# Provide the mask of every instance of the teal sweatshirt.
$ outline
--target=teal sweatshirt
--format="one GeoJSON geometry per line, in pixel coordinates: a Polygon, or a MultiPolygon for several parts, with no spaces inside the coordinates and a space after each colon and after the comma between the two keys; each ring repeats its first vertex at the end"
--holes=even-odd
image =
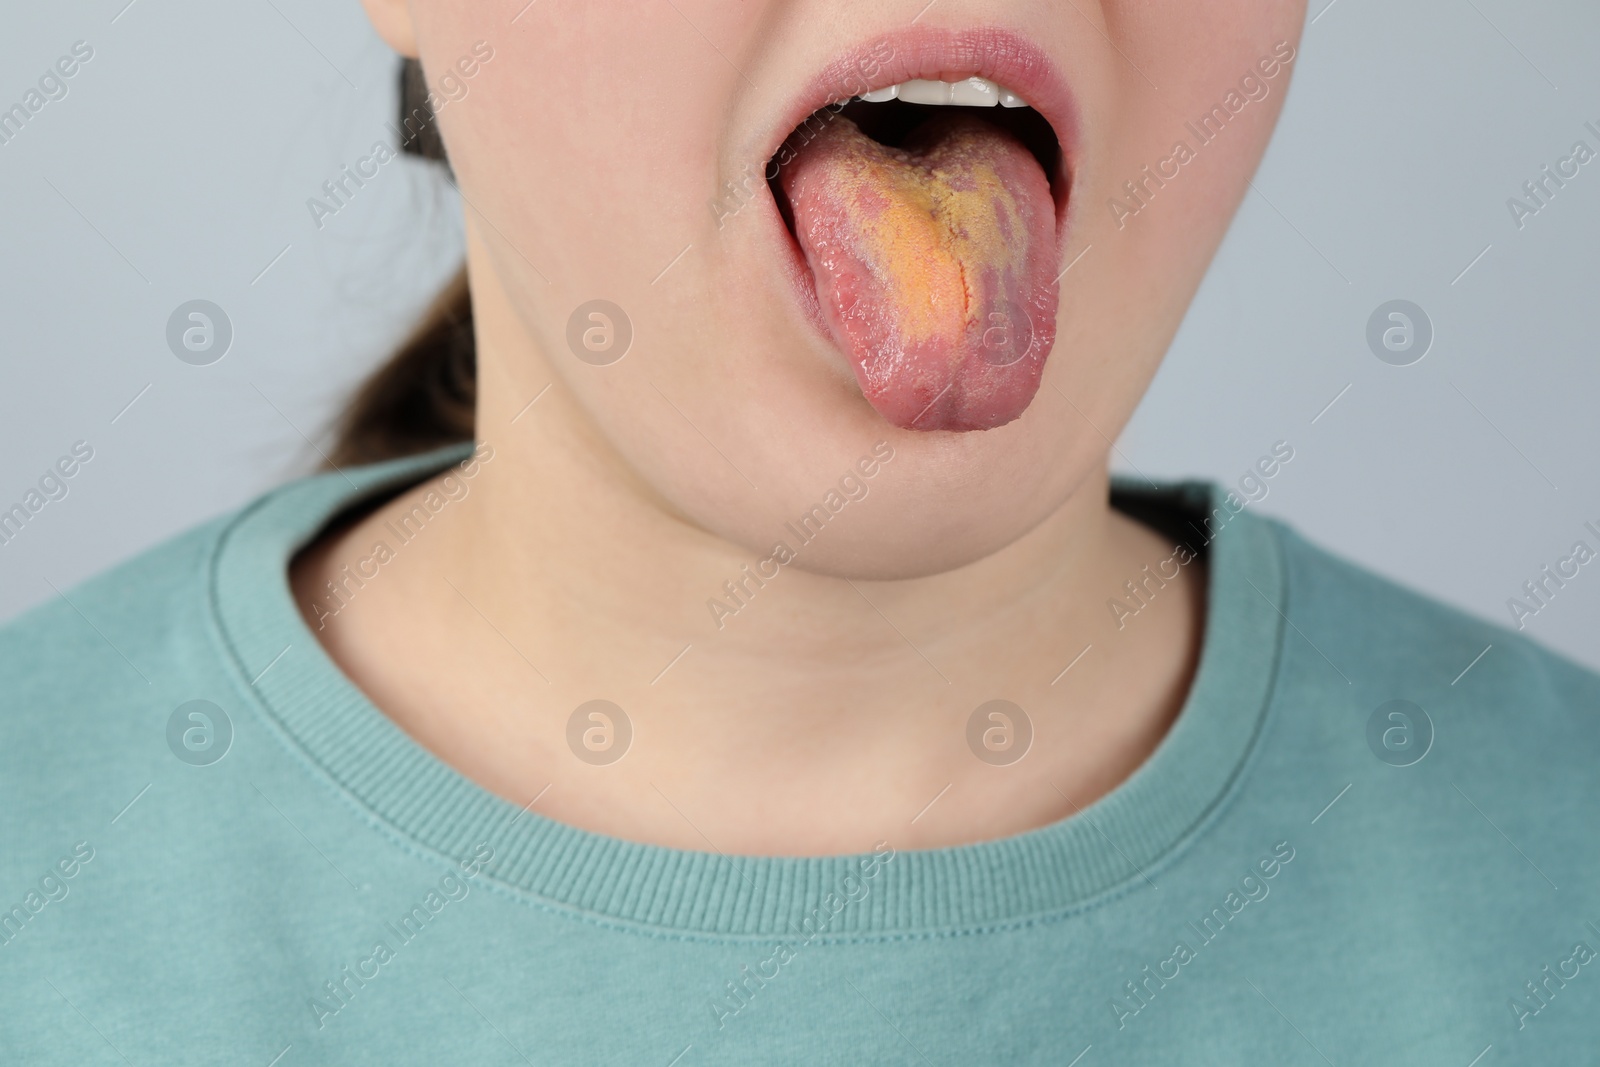
{"type": "Polygon", "coordinates": [[[641,845],[574,829],[492,796],[418,746],[339,673],[300,618],[286,582],[286,562],[344,508],[397,491],[465,455],[460,450],[296,482],[84,584],[0,631],[0,1064],[317,1064],[959,1064],[1474,1065],[1600,1062],[1600,678],[1510,632],[1464,616],[1343,562],[1198,483],[1118,494],[1119,505],[1186,538],[1208,558],[1208,614],[1199,670],[1181,715],[1149,760],[1109,795],[1059,824],[979,844],[919,852],[887,840],[867,855],[751,859],[641,845]]]}

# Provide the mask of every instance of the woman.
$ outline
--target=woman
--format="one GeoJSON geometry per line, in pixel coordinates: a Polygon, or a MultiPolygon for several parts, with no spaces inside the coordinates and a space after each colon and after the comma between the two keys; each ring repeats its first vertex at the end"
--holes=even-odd
{"type": "Polygon", "coordinates": [[[4,630],[4,1017],[9,1062],[318,1063],[930,1063],[1557,1062],[1593,1041],[1580,978],[1600,944],[1592,822],[1598,679],[1566,661],[1331,558],[1246,505],[1295,455],[1290,442],[1268,442],[1244,486],[1110,484],[1107,452],[1156,368],[1259,160],[1294,68],[1302,5],[1289,1],[869,4],[802,2],[504,5],[364,0],[379,34],[415,67],[398,133],[412,150],[447,155],[466,210],[466,275],[351,406],[326,474],[291,485],[88,584],[4,630]]]}

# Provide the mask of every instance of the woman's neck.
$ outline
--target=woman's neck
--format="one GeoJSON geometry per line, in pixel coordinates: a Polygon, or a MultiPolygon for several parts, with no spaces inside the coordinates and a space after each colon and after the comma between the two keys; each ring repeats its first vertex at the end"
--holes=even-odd
{"type": "MultiPolygon", "coordinates": [[[[292,570],[296,598],[332,659],[389,717],[457,771],[516,804],[585,829],[670,846],[748,854],[824,854],[867,849],[880,838],[901,847],[935,847],[1002,836],[1060,819],[1115,787],[1152,752],[1179,711],[1197,662],[1205,601],[1202,563],[1185,566],[1155,589],[1135,619],[1116,617],[1107,603],[1173,553],[1170,542],[1112,509],[1102,468],[1031,532],[978,562],[929,577],[870,581],[808,572],[806,541],[833,531],[791,524],[790,560],[742,547],[689,523],[619,459],[560,382],[514,381],[502,369],[529,363],[496,357],[494,322],[480,322],[478,435],[493,453],[446,494],[438,478],[414,488],[303,552],[292,570]],[[393,555],[332,618],[315,611],[322,589],[382,544],[393,555]],[[620,707],[626,726],[608,709],[568,730],[576,708],[598,699],[620,707]],[[1017,706],[998,720],[974,711],[995,699],[1017,706]],[[1032,742],[1020,760],[1007,748],[1031,728],[1032,742]]],[[[832,521],[852,521],[848,505],[832,521]]]]}

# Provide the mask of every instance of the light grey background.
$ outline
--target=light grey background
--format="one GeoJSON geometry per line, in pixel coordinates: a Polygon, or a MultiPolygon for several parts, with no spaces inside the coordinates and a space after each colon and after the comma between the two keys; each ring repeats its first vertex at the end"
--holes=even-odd
{"type": "MultiPolygon", "coordinates": [[[[1154,387],[1118,446],[1118,466],[1156,477],[1198,474],[1232,482],[1281,439],[1296,450],[1259,510],[1286,517],[1316,541],[1399,581],[1502,624],[1512,622],[1505,601],[1581,538],[1600,548],[1582,524],[1600,521],[1600,365],[1595,358],[1600,160],[1589,165],[1519,232],[1505,201],[1581,138],[1600,150],[1600,63],[1600,9],[1589,0],[1334,0],[1314,0],[1288,106],[1268,157],[1154,387]],[[1431,352],[1409,368],[1380,363],[1364,342],[1369,313],[1395,297],[1421,304],[1437,331],[1431,352]]],[[[9,617],[98,571],[308,468],[339,398],[383,355],[458,260],[460,237],[454,195],[421,163],[394,161],[318,231],[304,201],[381,137],[393,107],[394,62],[352,0],[249,0],[224,6],[191,0],[98,0],[68,5],[9,5],[0,42],[0,109],[11,106],[78,39],[96,55],[0,154],[0,289],[5,355],[0,370],[0,509],[14,503],[76,439],[92,443],[96,458],[0,554],[0,618],[9,617]],[[227,309],[237,334],[227,358],[207,368],[184,365],[166,349],[165,322],[176,305],[202,297],[227,309]]],[[[1594,563],[1526,624],[1529,634],[1600,667],[1600,562],[1594,563]]],[[[497,33],[538,32],[507,0],[497,33]]]]}

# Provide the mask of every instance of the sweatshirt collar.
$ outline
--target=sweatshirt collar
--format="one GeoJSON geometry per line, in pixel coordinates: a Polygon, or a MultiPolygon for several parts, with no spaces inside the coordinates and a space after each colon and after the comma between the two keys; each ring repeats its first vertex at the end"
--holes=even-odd
{"type": "Polygon", "coordinates": [[[859,939],[966,931],[1059,916],[1115,891],[1141,892],[1147,870],[1180,848],[1221,802],[1239,774],[1268,707],[1282,640],[1285,570],[1275,524],[1228,508],[1215,486],[1193,482],[1138,488],[1117,479],[1113,494],[1134,509],[1186,510],[1213,520],[1188,524],[1194,548],[1207,538],[1208,594],[1200,664],[1180,715],[1153,754],[1128,779],[1082,812],[1038,829],[989,841],[946,848],[821,857],[735,857],[635,843],[575,828],[520,808],[488,792],[419,746],[339,671],[302,619],[287,582],[290,560],[344,510],[395,494],[471,454],[465,444],[428,454],[304,479],[270,493],[243,510],[221,531],[209,567],[211,606],[225,657],[241,693],[273,731],[319,776],[413,846],[452,862],[486,841],[496,854],[486,876],[552,909],[591,921],[697,937],[765,937],[785,934],[852,884],[867,887],[827,920],[827,937],[859,939]]]}

